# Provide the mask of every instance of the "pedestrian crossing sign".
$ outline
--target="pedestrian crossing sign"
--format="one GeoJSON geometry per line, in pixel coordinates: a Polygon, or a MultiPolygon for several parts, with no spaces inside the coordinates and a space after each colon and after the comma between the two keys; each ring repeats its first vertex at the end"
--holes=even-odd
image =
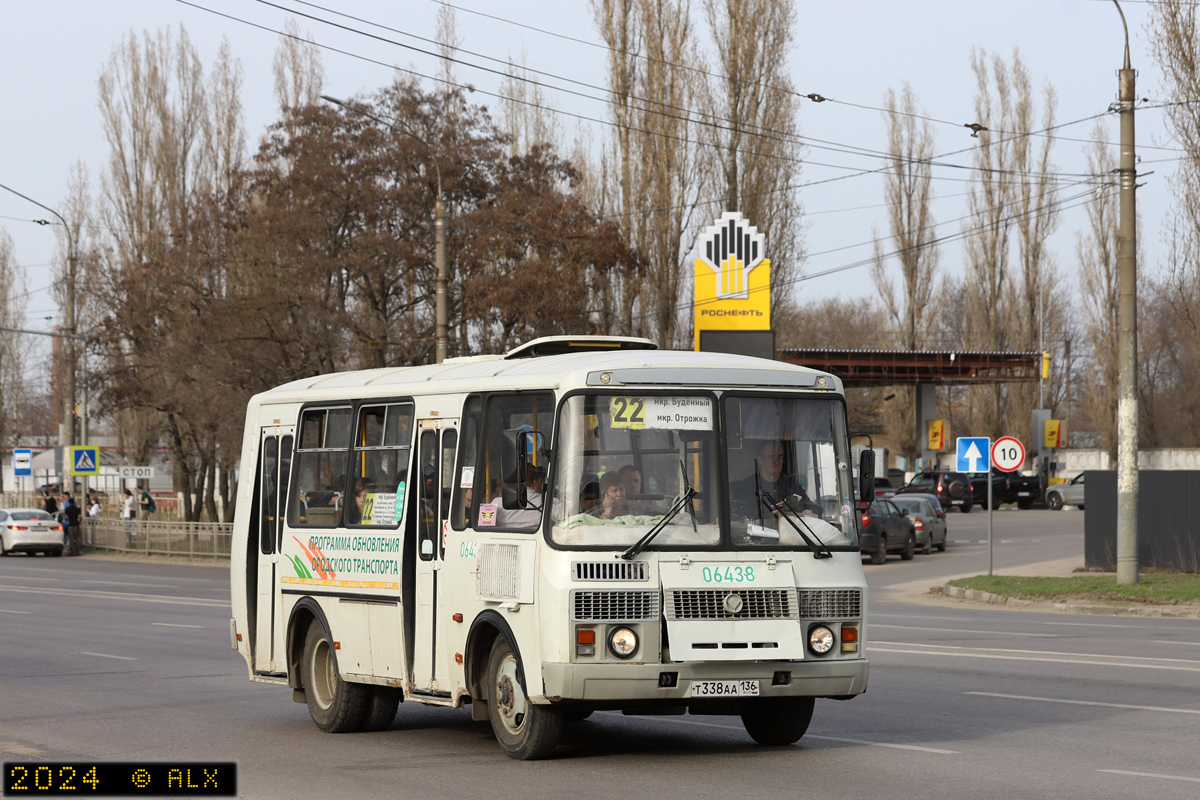
{"type": "Polygon", "coordinates": [[[71,451],[71,473],[76,476],[97,476],[99,472],[98,446],[72,446],[71,451]]]}

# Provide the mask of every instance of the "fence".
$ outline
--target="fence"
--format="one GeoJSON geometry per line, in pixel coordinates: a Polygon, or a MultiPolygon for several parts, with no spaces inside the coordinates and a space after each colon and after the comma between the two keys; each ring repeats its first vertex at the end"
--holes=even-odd
{"type": "Polygon", "coordinates": [[[82,533],[85,546],[97,549],[123,552],[197,557],[228,558],[231,551],[232,523],[168,522],[102,518],[85,520],[82,533]]]}
{"type": "MultiPolygon", "coordinates": [[[[1200,470],[1139,470],[1138,515],[1138,550],[1139,566],[1175,571],[1200,572],[1200,528],[1195,511],[1195,498],[1200,496],[1200,470]]],[[[1091,568],[1110,568],[1116,565],[1116,531],[1117,509],[1116,472],[1106,470],[1087,470],[1085,482],[1085,564],[1091,568]]]]}

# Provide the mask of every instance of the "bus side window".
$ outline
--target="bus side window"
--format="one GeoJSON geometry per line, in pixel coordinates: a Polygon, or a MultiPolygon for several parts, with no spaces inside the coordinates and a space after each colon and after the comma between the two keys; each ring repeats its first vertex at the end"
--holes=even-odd
{"type": "Polygon", "coordinates": [[[419,556],[423,560],[431,560],[434,556],[434,543],[437,539],[438,463],[437,432],[433,430],[421,431],[419,456],[420,472],[418,479],[419,502],[417,507],[418,521],[419,556]]]}
{"type": "MultiPolygon", "coordinates": [[[[542,516],[542,499],[538,499],[525,508],[515,510],[501,509],[503,486],[502,450],[505,431],[514,429],[530,431],[541,435],[524,437],[531,452],[527,452],[527,462],[531,467],[540,468],[544,479],[547,459],[541,448],[549,446],[553,422],[554,399],[552,394],[539,392],[514,395],[493,395],[489,397],[484,428],[483,447],[484,451],[481,466],[474,475],[475,494],[483,493],[497,509],[495,528],[501,530],[534,531],[538,529],[542,516]]],[[[533,490],[530,497],[544,497],[533,490]]],[[[527,490],[532,489],[528,484],[535,481],[532,477],[527,483],[527,490]]],[[[539,471],[530,469],[531,477],[539,471]]]]}
{"type": "Polygon", "coordinates": [[[365,406],[360,409],[357,431],[355,436],[349,488],[343,517],[345,525],[395,528],[402,514],[402,504],[406,492],[414,409],[411,403],[365,406]]]}
{"type": "Polygon", "coordinates": [[[291,484],[288,507],[288,524],[292,527],[333,527],[338,524],[343,506],[350,446],[349,427],[351,408],[307,409],[301,419],[299,444],[291,466],[291,484]]]}
{"type": "Polygon", "coordinates": [[[456,530],[462,530],[470,526],[470,522],[474,517],[478,503],[487,502],[491,498],[482,491],[481,476],[477,469],[478,463],[479,437],[482,412],[482,398],[477,395],[468,399],[463,414],[460,459],[453,483],[453,510],[450,516],[452,527],[456,530]]]}

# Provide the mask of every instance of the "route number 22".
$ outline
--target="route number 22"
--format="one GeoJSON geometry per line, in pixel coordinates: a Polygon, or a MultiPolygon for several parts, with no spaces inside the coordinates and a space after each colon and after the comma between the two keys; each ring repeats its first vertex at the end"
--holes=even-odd
{"type": "Polygon", "coordinates": [[[618,396],[612,398],[611,404],[612,428],[645,429],[645,402],[642,398],[618,396]]]}

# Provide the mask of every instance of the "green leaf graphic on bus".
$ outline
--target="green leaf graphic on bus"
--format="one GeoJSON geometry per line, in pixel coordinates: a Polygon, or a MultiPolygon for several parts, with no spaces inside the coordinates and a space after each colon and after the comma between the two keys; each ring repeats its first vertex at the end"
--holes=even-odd
{"type": "Polygon", "coordinates": [[[289,557],[295,569],[298,578],[311,579],[311,574],[300,558],[294,555],[289,557]]]}

